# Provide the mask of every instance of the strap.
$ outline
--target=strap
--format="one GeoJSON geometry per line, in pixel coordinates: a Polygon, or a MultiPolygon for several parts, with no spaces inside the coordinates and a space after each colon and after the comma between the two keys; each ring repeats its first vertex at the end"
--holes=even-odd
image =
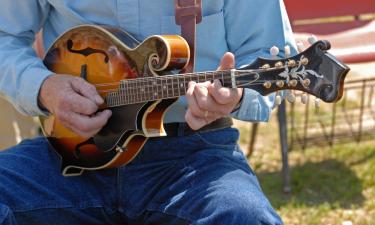
{"type": "Polygon", "coordinates": [[[202,9],[201,0],[175,0],[175,16],[176,24],[181,26],[181,36],[188,42],[190,49],[190,58],[189,63],[183,72],[185,73],[194,72],[195,55],[195,51],[196,29],[196,25],[202,21],[202,9]]]}

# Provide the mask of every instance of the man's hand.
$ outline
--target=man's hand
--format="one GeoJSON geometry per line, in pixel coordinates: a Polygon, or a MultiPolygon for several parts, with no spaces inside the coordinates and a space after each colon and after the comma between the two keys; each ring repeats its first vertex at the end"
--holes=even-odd
{"type": "Polygon", "coordinates": [[[52,75],[44,81],[41,87],[39,95],[39,101],[40,105],[48,110],[56,116],[64,126],[78,135],[87,138],[92,136],[98,132],[107,122],[107,121],[111,115],[111,110],[105,110],[97,113],[99,106],[105,102],[98,93],[95,87],[84,80],[77,77],[66,75],[52,75]]]}
{"type": "MultiPolygon", "coordinates": [[[[208,81],[203,83],[190,82],[189,87],[186,94],[186,98],[188,103],[188,109],[185,116],[186,121],[191,128],[195,130],[199,129],[208,124],[220,118],[230,114],[239,102],[243,93],[243,89],[241,88],[235,89],[223,88],[219,80],[216,80],[212,83],[208,81]]],[[[218,70],[226,70],[234,68],[235,62],[234,55],[228,52],[223,57],[218,70]]]]}

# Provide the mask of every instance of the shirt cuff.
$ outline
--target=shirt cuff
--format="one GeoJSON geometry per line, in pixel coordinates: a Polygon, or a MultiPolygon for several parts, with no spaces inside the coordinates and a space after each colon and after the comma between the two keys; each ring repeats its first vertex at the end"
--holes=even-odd
{"type": "Polygon", "coordinates": [[[16,107],[19,111],[27,115],[34,116],[38,116],[43,115],[45,116],[49,114],[49,112],[40,108],[38,102],[39,92],[42,85],[46,78],[54,73],[42,66],[36,66],[27,69],[22,75],[22,79],[20,87],[22,89],[18,92],[19,94],[19,99],[18,103],[16,107]]]}
{"type": "Polygon", "coordinates": [[[244,88],[243,97],[241,105],[238,110],[231,113],[231,115],[233,118],[245,121],[258,122],[266,122],[269,120],[274,103],[274,94],[267,96],[262,96],[257,92],[253,90],[244,88]]]}

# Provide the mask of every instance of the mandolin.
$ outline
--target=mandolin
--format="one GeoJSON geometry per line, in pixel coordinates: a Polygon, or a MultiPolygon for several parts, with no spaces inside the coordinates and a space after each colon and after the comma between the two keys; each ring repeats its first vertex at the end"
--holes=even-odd
{"type": "Polygon", "coordinates": [[[184,69],[189,59],[189,47],[187,43],[182,37],[175,35],[160,35],[152,36],[140,43],[126,32],[110,27],[91,25],[83,25],[74,28],[61,35],[48,50],[44,59],[44,63],[48,69],[55,73],[79,76],[95,86],[100,95],[105,99],[105,108],[111,109],[112,115],[107,124],[94,136],[90,138],[83,138],[64,127],[56,116],[40,117],[42,129],[49,142],[62,158],[62,173],[66,176],[79,175],[85,170],[95,170],[116,167],[129,163],[138,153],[149,137],[157,137],[166,135],[163,125],[163,117],[168,108],[181,96],[185,95],[190,81],[203,82],[218,79],[224,87],[233,88],[250,88],[264,95],[286,89],[299,90],[315,96],[326,102],[337,102],[343,94],[343,83],[349,68],[327,52],[331,47],[328,41],[318,41],[303,52],[295,56],[283,59],[271,59],[259,58],[249,65],[243,68],[224,71],[213,71],[176,74],[184,69]]]}

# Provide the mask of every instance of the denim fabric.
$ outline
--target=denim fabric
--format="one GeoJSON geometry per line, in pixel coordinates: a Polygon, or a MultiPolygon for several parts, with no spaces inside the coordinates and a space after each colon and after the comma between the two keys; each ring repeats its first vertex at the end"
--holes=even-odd
{"type": "Polygon", "coordinates": [[[60,173],[60,163],[58,155],[51,149],[44,138],[27,140],[16,146],[0,153],[0,224],[72,225],[89,224],[197,224],[226,224],[283,224],[262,192],[256,177],[236,143],[238,138],[238,130],[231,128],[221,130],[184,136],[181,130],[178,137],[153,138],[148,141],[138,156],[129,164],[120,168],[85,173],[78,177],[63,177],[60,173]]]}

